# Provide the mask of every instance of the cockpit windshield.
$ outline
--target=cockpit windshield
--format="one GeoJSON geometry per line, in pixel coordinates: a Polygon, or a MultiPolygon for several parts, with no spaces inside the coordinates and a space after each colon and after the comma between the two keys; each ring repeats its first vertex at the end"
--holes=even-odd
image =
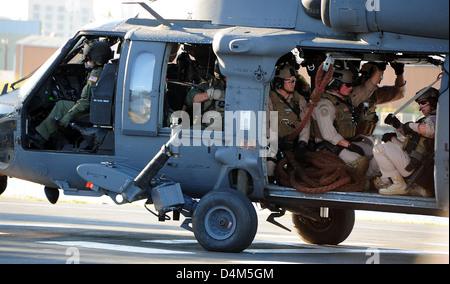
{"type": "Polygon", "coordinates": [[[61,54],[62,46],[31,76],[28,80],[26,80],[22,87],[20,89],[18,96],[20,103],[23,103],[32,90],[36,85],[37,83],[42,77],[49,68],[60,54],[61,54]]]}

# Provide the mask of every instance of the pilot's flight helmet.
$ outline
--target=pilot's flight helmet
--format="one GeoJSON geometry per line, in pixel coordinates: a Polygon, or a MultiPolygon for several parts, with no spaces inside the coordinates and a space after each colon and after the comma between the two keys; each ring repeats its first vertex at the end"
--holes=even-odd
{"type": "Polygon", "coordinates": [[[102,41],[92,41],[94,42],[89,42],[84,44],[83,52],[82,61],[85,62],[92,60],[95,65],[103,65],[107,63],[112,57],[113,59],[113,53],[109,45],[106,43],[102,41]]]}

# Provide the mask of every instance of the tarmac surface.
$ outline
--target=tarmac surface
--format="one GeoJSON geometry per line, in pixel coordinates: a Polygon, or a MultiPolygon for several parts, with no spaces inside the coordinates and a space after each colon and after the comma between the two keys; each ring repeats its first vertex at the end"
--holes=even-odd
{"type": "MultiPolygon", "coordinates": [[[[265,221],[269,213],[266,209],[258,211],[259,226],[257,235],[251,246],[243,252],[235,254],[210,252],[203,249],[197,242],[192,233],[179,227],[183,220],[160,222],[140,204],[116,206],[108,197],[96,198],[85,198],[63,195],[55,206],[46,201],[42,186],[19,180],[10,179],[7,190],[0,198],[0,264],[33,263],[49,263],[53,264],[76,263],[86,264],[99,263],[192,264],[222,265],[227,264],[247,264],[253,267],[265,264],[291,264],[310,263],[317,264],[340,263],[358,264],[423,263],[449,263],[449,235],[448,218],[402,214],[397,214],[363,211],[356,211],[356,219],[355,226],[349,238],[337,246],[320,246],[307,244],[293,232],[288,232],[265,221]]],[[[230,272],[246,278],[256,277],[256,270],[228,271],[218,267],[195,271],[190,267],[183,269],[174,269],[173,279],[198,277],[205,280],[209,271],[208,280],[230,278],[230,272]]],[[[276,277],[277,270],[258,270],[259,276],[276,277]]],[[[277,220],[288,228],[293,229],[289,214],[277,220]]]]}

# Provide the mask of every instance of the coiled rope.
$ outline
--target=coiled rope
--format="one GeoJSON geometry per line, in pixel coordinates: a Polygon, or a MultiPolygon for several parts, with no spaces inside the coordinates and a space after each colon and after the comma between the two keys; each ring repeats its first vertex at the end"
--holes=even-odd
{"type": "MultiPolygon", "coordinates": [[[[300,163],[296,161],[292,152],[286,152],[284,156],[278,163],[275,169],[275,176],[280,185],[294,188],[298,191],[304,193],[318,194],[330,191],[360,191],[364,188],[365,178],[357,175],[355,168],[345,164],[337,155],[325,149],[318,152],[306,152],[306,161],[300,163]]],[[[302,121],[294,131],[288,138],[289,142],[296,139],[310,119],[313,111],[320,100],[322,95],[334,72],[334,68],[331,64],[328,71],[324,76],[323,63],[316,74],[316,85],[314,90],[311,95],[310,104],[302,121]]]]}

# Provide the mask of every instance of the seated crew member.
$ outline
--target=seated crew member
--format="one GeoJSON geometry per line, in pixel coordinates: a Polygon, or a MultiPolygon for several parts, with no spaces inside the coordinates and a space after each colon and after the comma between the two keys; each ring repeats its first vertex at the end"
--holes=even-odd
{"type": "Polygon", "coordinates": [[[193,120],[192,124],[195,125],[202,124],[202,127],[211,125],[214,129],[221,130],[223,129],[223,119],[225,104],[226,77],[221,74],[218,64],[216,61],[214,72],[215,77],[207,82],[199,84],[191,89],[186,96],[186,106],[192,110],[195,103],[201,103],[201,113],[193,113],[193,120]]]}
{"type": "Polygon", "coordinates": [[[85,67],[91,71],[87,78],[87,83],[82,90],[80,98],[77,102],[66,100],[61,100],[57,102],[48,116],[35,128],[36,132],[28,135],[32,141],[33,145],[37,148],[43,149],[47,140],[49,140],[50,136],[57,131],[59,126],[67,127],[70,121],[88,112],[90,107],[91,94],[93,89],[96,85],[105,65],[113,56],[112,50],[108,44],[102,41],[93,41],[85,44],[83,48],[83,55],[82,60],[85,64],[85,67]]]}
{"type": "Polygon", "coordinates": [[[321,144],[339,156],[345,163],[355,167],[357,171],[361,176],[365,176],[368,169],[371,169],[370,174],[376,167],[376,163],[371,161],[361,146],[357,144],[364,142],[351,142],[355,138],[356,130],[356,123],[354,119],[354,106],[350,97],[353,87],[353,73],[349,70],[345,69],[335,71],[331,80],[312,114],[312,127],[311,134],[317,143],[321,144]]]}
{"type": "MultiPolygon", "coordinates": [[[[297,161],[302,162],[306,157],[306,149],[310,134],[310,122],[308,122],[300,133],[297,141],[292,142],[288,141],[288,136],[295,130],[302,120],[306,113],[308,106],[305,98],[296,91],[295,92],[297,73],[293,66],[287,64],[283,64],[277,68],[273,83],[275,88],[270,93],[268,107],[269,112],[277,111],[278,115],[278,131],[276,137],[270,137],[270,140],[274,139],[278,139],[278,146],[281,151],[293,151],[297,161]]],[[[268,172],[269,180],[272,180],[275,164],[273,161],[268,161],[268,172]]]]}
{"type": "MultiPolygon", "coordinates": [[[[434,143],[436,120],[436,114],[439,91],[434,88],[429,88],[420,97],[416,99],[420,110],[424,116],[415,123],[409,122],[402,124],[396,117],[391,114],[386,118],[385,123],[391,125],[408,138],[403,143],[398,139],[395,133],[386,133],[382,140],[386,143],[375,145],[373,152],[374,156],[378,163],[382,176],[376,179],[375,183],[380,194],[389,195],[415,195],[427,197],[432,196],[433,192],[432,188],[426,188],[416,184],[405,190],[408,186],[403,178],[411,176],[414,172],[420,168],[422,162],[428,158],[432,159],[434,151],[434,143]]],[[[418,178],[433,179],[432,173],[426,177],[420,177],[418,178]]],[[[423,180],[422,184],[430,184],[429,180],[423,180]]]]}

